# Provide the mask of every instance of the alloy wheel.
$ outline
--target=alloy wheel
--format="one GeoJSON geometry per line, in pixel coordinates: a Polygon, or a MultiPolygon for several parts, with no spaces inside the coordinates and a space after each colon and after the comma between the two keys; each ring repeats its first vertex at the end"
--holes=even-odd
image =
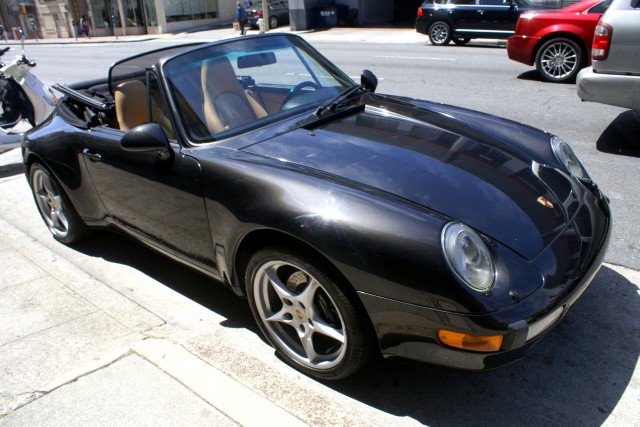
{"type": "Polygon", "coordinates": [[[429,37],[432,44],[437,45],[445,45],[449,43],[451,39],[451,33],[449,25],[447,23],[439,21],[435,23],[430,27],[429,32],[429,37]]]}
{"type": "Polygon", "coordinates": [[[32,185],[33,191],[37,205],[47,226],[53,235],[62,239],[66,238],[69,232],[69,223],[62,196],[56,185],[45,171],[41,169],[36,169],[32,176],[32,185]]]}
{"type": "Polygon", "coordinates": [[[257,271],[253,279],[253,296],[258,314],[265,330],[278,347],[291,359],[304,367],[317,371],[331,370],[344,360],[347,350],[347,333],[343,317],[323,284],[298,266],[284,261],[277,260],[264,263],[257,271]]]}
{"type": "Polygon", "coordinates": [[[564,82],[572,79],[576,74],[580,67],[581,61],[581,53],[580,49],[573,41],[566,39],[559,39],[546,43],[540,50],[536,59],[536,65],[541,75],[545,80],[553,82],[564,82]]]}

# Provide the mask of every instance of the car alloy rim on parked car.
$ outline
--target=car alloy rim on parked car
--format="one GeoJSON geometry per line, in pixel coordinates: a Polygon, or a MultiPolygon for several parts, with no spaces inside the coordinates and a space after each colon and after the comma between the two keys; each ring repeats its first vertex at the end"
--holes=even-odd
{"type": "Polygon", "coordinates": [[[254,276],[253,294],[257,311],[270,337],[287,356],[303,366],[315,370],[329,370],[334,368],[345,358],[347,347],[347,336],[344,321],[336,305],[320,282],[298,266],[282,261],[275,260],[264,263],[256,272],[254,276]]]}
{"type": "Polygon", "coordinates": [[[567,40],[558,40],[542,47],[539,57],[538,62],[540,72],[549,80],[556,81],[563,81],[572,78],[579,66],[579,53],[573,43],[567,40]]]}
{"type": "Polygon", "coordinates": [[[450,31],[449,27],[446,23],[442,22],[437,22],[431,26],[429,33],[431,42],[436,45],[440,45],[447,44],[450,40],[450,31]]]}
{"type": "Polygon", "coordinates": [[[60,238],[65,238],[69,230],[69,225],[63,202],[62,195],[50,177],[42,169],[36,169],[33,174],[32,179],[32,186],[36,202],[48,228],[54,235],[60,238]]]}

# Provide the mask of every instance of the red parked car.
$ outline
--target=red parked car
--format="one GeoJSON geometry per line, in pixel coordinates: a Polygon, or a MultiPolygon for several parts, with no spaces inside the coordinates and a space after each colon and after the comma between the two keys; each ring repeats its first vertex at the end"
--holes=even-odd
{"type": "Polygon", "coordinates": [[[612,0],[584,0],[561,9],[526,12],[519,17],[515,30],[515,34],[508,39],[507,50],[510,59],[529,65],[535,64],[537,71],[543,80],[551,82],[566,82],[574,79],[579,71],[590,64],[590,52],[595,28],[601,16],[610,4],[612,0]]]}

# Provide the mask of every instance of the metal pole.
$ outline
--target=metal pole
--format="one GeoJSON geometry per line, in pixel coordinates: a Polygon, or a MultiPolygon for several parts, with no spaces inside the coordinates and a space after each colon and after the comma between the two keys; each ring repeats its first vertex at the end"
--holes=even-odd
{"type": "Polygon", "coordinates": [[[108,14],[112,30],[114,34],[116,41],[118,38],[116,31],[115,22],[115,17],[112,12],[111,4],[111,0],[107,0],[108,14]]]}
{"type": "Polygon", "coordinates": [[[269,18],[268,13],[269,11],[268,0],[262,0],[262,8],[263,12],[264,28],[265,32],[268,32],[270,27],[269,24],[269,18]]]}

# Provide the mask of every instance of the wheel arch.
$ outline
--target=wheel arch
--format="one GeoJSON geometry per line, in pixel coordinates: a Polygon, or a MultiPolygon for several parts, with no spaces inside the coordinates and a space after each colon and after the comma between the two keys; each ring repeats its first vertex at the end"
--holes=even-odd
{"type": "Polygon", "coordinates": [[[30,170],[33,164],[37,162],[46,167],[49,172],[52,173],[51,169],[41,157],[37,154],[33,152],[29,152],[23,162],[25,170],[25,172],[28,178],[30,170]]]}
{"type": "Polygon", "coordinates": [[[325,268],[334,276],[350,287],[353,292],[356,290],[343,273],[321,252],[308,243],[298,238],[284,232],[272,229],[259,229],[250,232],[242,238],[237,247],[233,261],[233,280],[235,292],[242,296],[247,296],[244,287],[246,269],[253,254],[262,249],[268,247],[281,247],[289,249],[311,257],[315,261],[321,263],[320,267],[325,268]]]}
{"type": "Polygon", "coordinates": [[[324,254],[308,243],[301,240],[296,237],[277,230],[269,229],[260,229],[251,232],[244,236],[237,248],[233,261],[233,283],[232,287],[235,293],[242,297],[246,298],[246,290],[244,285],[246,278],[246,270],[252,255],[261,249],[269,247],[280,247],[288,249],[307,258],[342,286],[344,291],[351,295],[354,306],[361,318],[365,320],[370,337],[377,343],[378,352],[380,352],[379,342],[371,319],[353,285],[334,263],[324,254]]]}
{"type": "Polygon", "coordinates": [[[548,33],[541,37],[532,52],[531,63],[535,64],[536,59],[541,48],[544,44],[550,40],[555,39],[563,38],[568,39],[574,42],[578,45],[581,50],[583,55],[582,60],[581,68],[587,65],[590,61],[590,56],[587,47],[582,39],[574,33],[570,32],[562,31],[554,32],[548,33]]]}

